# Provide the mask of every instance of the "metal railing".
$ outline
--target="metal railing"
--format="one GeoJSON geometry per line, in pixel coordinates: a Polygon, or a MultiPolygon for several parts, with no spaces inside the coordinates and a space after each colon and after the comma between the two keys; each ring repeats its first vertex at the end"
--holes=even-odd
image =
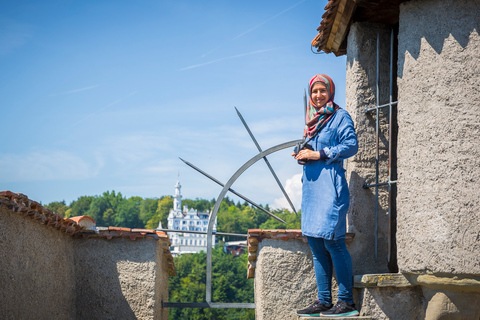
{"type": "Polygon", "coordinates": [[[389,264],[392,263],[393,255],[393,225],[395,222],[392,209],[395,200],[393,193],[397,180],[392,180],[393,176],[392,172],[394,163],[393,154],[393,136],[395,123],[393,118],[394,112],[393,107],[397,105],[399,101],[393,101],[393,63],[394,41],[394,31],[392,28],[390,38],[390,57],[389,92],[389,103],[380,105],[380,95],[379,91],[380,83],[379,77],[380,67],[380,35],[377,35],[376,87],[376,107],[363,109],[365,114],[375,110],[376,119],[375,124],[376,143],[375,164],[375,184],[364,184],[363,188],[368,188],[375,187],[375,227],[374,231],[375,235],[374,252],[375,261],[377,261],[378,255],[378,222],[379,200],[379,187],[388,186],[388,213],[389,217],[388,224],[388,250],[387,254],[389,264]],[[389,124],[388,164],[389,168],[388,173],[388,182],[379,182],[380,151],[379,153],[380,117],[379,110],[388,107],[389,119],[389,124]]]}

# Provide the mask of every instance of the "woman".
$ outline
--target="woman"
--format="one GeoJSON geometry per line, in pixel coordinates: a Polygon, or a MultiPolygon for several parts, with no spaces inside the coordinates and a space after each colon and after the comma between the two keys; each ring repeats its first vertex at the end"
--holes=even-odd
{"type": "Polygon", "coordinates": [[[352,292],[353,284],[352,261],[345,242],[346,230],[346,215],[349,204],[349,193],[343,165],[343,160],[356,154],[358,147],[357,139],[353,123],[349,114],[334,103],[335,87],[331,78],[322,74],[318,74],[311,79],[309,85],[309,102],[306,114],[306,124],[304,135],[308,146],[299,151],[295,150],[293,155],[300,163],[304,162],[302,182],[302,232],[307,238],[312,252],[318,292],[318,300],[308,307],[297,311],[298,315],[315,316],[355,316],[359,314],[354,305],[352,292]],[[338,284],[338,303],[333,307],[331,291],[333,266],[334,265],[338,284]]]}

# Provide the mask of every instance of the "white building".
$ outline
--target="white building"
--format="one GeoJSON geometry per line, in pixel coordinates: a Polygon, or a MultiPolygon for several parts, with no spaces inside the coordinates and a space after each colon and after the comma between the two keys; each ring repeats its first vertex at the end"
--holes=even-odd
{"type": "MultiPolygon", "coordinates": [[[[206,232],[208,226],[210,213],[206,212],[198,213],[197,210],[190,209],[186,206],[182,207],[181,202],[182,196],[180,191],[181,186],[178,180],[175,186],[174,204],[172,210],[171,208],[168,218],[168,229],[176,230],[197,231],[206,232]]],[[[182,233],[178,232],[168,232],[171,242],[171,252],[174,257],[185,253],[197,253],[201,251],[206,251],[207,247],[207,238],[205,234],[182,233]]],[[[212,236],[212,244],[215,244],[216,237],[212,236]]],[[[216,217],[213,228],[213,231],[216,231],[216,217]]]]}

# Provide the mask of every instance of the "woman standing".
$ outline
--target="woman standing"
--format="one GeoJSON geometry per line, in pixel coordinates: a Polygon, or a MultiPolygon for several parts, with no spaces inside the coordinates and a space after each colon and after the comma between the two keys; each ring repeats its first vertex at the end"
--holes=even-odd
{"type": "Polygon", "coordinates": [[[297,311],[298,315],[315,316],[356,316],[360,313],[356,310],[353,300],[353,283],[352,260],[345,243],[346,229],[346,215],[349,205],[349,193],[343,165],[343,160],[356,154],[358,150],[357,138],[352,120],[349,113],[334,103],[335,87],[331,77],[319,73],[309,81],[309,102],[306,114],[306,124],[304,135],[308,146],[291,154],[298,160],[304,162],[302,182],[302,233],[306,236],[313,255],[313,260],[318,292],[318,300],[308,307],[297,311]],[[331,293],[333,265],[335,269],[338,286],[338,303],[333,307],[331,293]]]}

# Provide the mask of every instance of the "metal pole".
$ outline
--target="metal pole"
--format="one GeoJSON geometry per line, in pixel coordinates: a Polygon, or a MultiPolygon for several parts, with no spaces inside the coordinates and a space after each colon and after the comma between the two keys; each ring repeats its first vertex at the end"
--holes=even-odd
{"type": "MultiPolygon", "coordinates": [[[[287,224],[284,220],[278,217],[265,209],[248,198],[230,188],[229,191],[246,201],[277,220],[285,224],[287,224]]],[[[199,172],[205,176],[218,184],[223,187],[225,185],[213,177],[184,159],[180,158],[179,159],[192,168],[199,172]]]]}
{"type": "Polygon", "coordinates": [[[376,113],[376,163],[375,196],[375,228],[374,232],[375,234],[374,251],[375,249],[374,255],[375,261],[377,261],[378,243],[378,207],[379,189],[378,185],[379,181],[379,107],[378,109],[379,103],[379,34],[377,34],[377,59],[376,82],[376,106],[377,104],[376,113]]]}
{"type": "MultiPolygon", "coordinates": [[[[393,48],[394,34],[392,28],[391,32],[390,55],[390,77],[389,100],[390,103],[389,108],[389,167],[389,171],[388,182],[392,181],[392,152],[393,130],[393,48]]],[[[392,191],[392,186],[389,182],[388,189],[388,217],[389,215],[388,224],[388,250],[387,254],[388,262],[391,263],[392,243],[392,210],[391,210],[393,198],[392,191]]]]}
{"type": "Polygon", "coordinates": [[[165,308],[246,308],[255,309],[255,303],[215,303],[209,302],[211,303],[205,302],[189,303],[163,302],[162,305],[165,308]]]}
{"type": "MultiPolygon", "coordinates": [[[[170,229],[158,228],[154,230],[156,230],[164,232],[177,233],[182,233],[201,234],[209,234],[206,232],[200,231],[184,230],[170,229]]],[[[216,235],[226,236],[239,237],[248,237],[248,234],[227,233],[221,232],[217,232],[215,231],[211,234],[216,235]]]]}

